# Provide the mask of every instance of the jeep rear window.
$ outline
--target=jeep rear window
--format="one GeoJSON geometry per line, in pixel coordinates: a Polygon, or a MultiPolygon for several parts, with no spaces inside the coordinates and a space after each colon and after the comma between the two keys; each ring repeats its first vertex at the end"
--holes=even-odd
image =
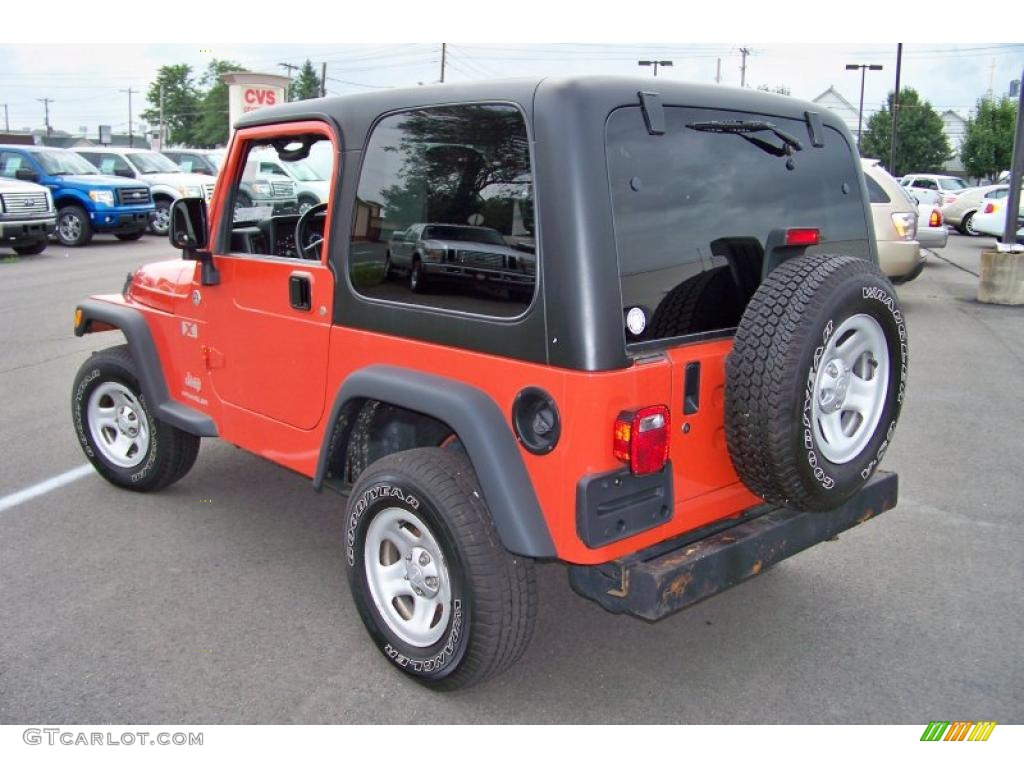
{"type": "Polygon", "coordinates": [[[822,245],[807,250],[869,256],[868,227],[861,191],[859,159],[839,132],[826,126],[823,147],[813,147],[804,121],[781,117],[685,107],[665,107],[666,133],[650,135],[639,107],[618,108],[608,118],[606,140],[614,224],[625,318],[635,307],[644,311],[643,322],[638,324],[635,310],[625,332],[628,344],[733,329],[762,277],[765,249],[789,228],[819,228],[822,245]],[[770,123],[802,143],[802,149],[780,157],[757,142],[782,150],[785,143],[770,131],[742,135],[689,128],[714,121],[754,121],[770,123]]]}
{"type": "Polygon", "coordinates": [[[526,123],[517,107],[499,104],[467,104],[419,109],[390,115],[379,121],[368,140],[358,187],[349,260],[350,279],[355,290],[368,298],[487,316],[514,317],[522,314],[532,300],[536,279],[532,177],[526,123]]]}

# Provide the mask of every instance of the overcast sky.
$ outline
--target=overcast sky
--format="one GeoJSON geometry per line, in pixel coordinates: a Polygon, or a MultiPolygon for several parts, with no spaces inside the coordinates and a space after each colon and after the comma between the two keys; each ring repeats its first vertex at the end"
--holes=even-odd
{"type": "MultiPolygon", "coordinates": [[[[284,74],[281,63],[301,64],[308,56],[318,68],[326,60],[330,95],[437,81],[440,76],[441,44],[329,44],[312,42],[302,45],[199,45],[156,44],[134,45],[0,45],[0,103],[7,103],[11,129],[43,127],[44,106],[36,99],[49,98],[52,127],[76,133],[82,125],[95,137],[98,124],[111,124],[118,133],[128,129],[128,87],[140,92],[132,97],[136,121],[145,107],[145,92],[160,65],[188,63],[199,73],[211,58],[232,59],[250,70],[284,74]]],[[[854,44],[804,45],[742,43],[650,44],[537,44],[504,42],[486,45],[450,44],[445,80],[454,81],[523,75],[586,74],[642,75],[637,59],[671,59],[675,66],[659,70],[659,77],[712,83],[721,58],[721,83],[732,86],[740,85],[740,47],[748,47],[747,85],[789,86],[794,96],[811,99],[832,85],[856,107],[861,74],[844,70],[845,63],[883,64],[883,72],[868,72],[865,91],[865,118],[878,107],[895,84],[895,45],[854,44]]],[[[966,116],[979,98],[992,88],[997,96],[1006,94],[1010,80],[1019,77],[1024,63],[1024,44],[974,42],[961,44],[917,43],[904,45],[902,84],[915,88],[940,111],[952,108],[966,116]]]]}

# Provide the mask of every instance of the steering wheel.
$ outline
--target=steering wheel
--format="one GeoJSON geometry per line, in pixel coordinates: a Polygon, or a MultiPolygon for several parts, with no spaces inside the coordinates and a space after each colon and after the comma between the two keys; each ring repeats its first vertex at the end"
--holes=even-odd
{"type": "Polygon", "coordinates": [[[320,203],[309,208],[300,215],[296,223],[295,242],[296,248],[300,258],[320,260],[321,255],[319,249],[324,239],[322,235],[312,234],[312,238],[307,238],[306,232],[313,217],[324,215],[327,208],[327,203],[320,203]]]}

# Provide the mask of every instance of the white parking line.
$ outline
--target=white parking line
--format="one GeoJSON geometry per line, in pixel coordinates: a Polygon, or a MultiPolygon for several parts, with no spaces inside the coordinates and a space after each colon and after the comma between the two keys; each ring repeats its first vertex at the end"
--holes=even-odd
{"type": "Polygon", "coordinates": [[[86,463],[73,469],[24,489],[0,498],[0,513],[20,504],[78,480],[94,472],[92,464],[86,463]]]}

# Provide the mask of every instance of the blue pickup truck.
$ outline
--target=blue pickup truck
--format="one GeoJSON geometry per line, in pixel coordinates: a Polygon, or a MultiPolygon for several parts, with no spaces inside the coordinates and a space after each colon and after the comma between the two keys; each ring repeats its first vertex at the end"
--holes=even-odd
{"type": "Polygon", "coordinates": [[[0,176],[35,182],[50,189],[57,212],[56,235],[64,246],[84,246],[96,232],[112,233],[122,240],[136,240],[144,234],[155,210],[149,187],[138,182],[101,174],[97,168],[70,150],[30,145],[0,145],[0,176]]]}

